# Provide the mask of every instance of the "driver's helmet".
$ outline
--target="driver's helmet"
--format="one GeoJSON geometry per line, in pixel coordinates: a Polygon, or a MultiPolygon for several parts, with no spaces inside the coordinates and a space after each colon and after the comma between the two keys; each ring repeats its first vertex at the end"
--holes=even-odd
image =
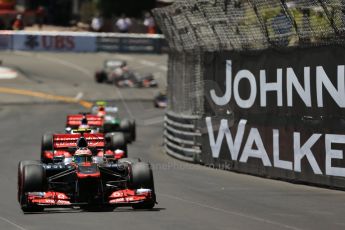
{"type": "Polygon", "coordinates": [[[81,121],[81,125],[80,123],[79,128],[84,129],[88,129],[89,128],[88,121],[86,117],[87,116],[84,116],[81,121]]]}
{"type": "Polygon", "coordinates": [[[97,114],[97,116],[102,117],[104,117],[106,114],[105,107],[103,106],[99,106],[97,114]]]}
{"type": "Polygon", "coordinates": [[[124,72],[128,72],[129,70],[128,66],[126,65],[122,67],[122,69],[124,72]]]}
{"type": "Polygon", "coordinates": [[[70,134],[72,133],[72,128],[70,127],[66,127],[65,129],[65,133],[70,134]]]}
{"type": "Polygon", "coordinates": [[[73,157],[73,162],[76,163],[81,163],[92,162],[92,153],[90,149],[86,148],[81,148],[77,150],[76,151],[73,157]]]}
{"type": "Polygon", "coordinates": [[[116,68],[113,72],[113,74],[117,77],[118,77],[122,76],[124,72],[122,68],[116,68]]]}

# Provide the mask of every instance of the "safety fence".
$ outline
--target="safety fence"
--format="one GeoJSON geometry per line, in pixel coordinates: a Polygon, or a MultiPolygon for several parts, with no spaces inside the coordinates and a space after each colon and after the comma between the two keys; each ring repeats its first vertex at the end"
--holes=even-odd
{"type": "Polygon", "coordinates": [[[262,176],[345,189],[345,12],[345,1],[339,0],[330,1],[312,0],[295,1],[291,0],[181,0],[168,7],[154,10],[155,17],[169,44],[168,83],[168,105],[165,124],[165,148],[167,153],[179,159],[197,162],[215,167],[262,176]]]}
{"type": "Polygon", "coordinates": [[[132,34],[110,33],[75,32],[51,32],[45,31],[39,32],[17,31],[0,31],[0,50],[38,51],[71,52],[120,52],[127,53],[131,52],[138,53],[162,53],[167,52],[168,48],[163,35],[132,34]]]}

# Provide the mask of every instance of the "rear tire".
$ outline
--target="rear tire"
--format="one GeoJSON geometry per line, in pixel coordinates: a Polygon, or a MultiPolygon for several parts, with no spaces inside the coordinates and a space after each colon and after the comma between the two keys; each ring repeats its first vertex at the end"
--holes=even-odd
{"type": "Polygon", "coordinates": [[[101,83],[105,82],[107,77],[106,78],[106,73],[103,71],[99,71],[101,72],[97,72],[95,75],[95,80],[97,83],[101,83]]]}
{"type": "Polygon", "coordinates": [[[157,102],[155,100],[154,103],[153,103],[155,108],[159,108],[159,106],[157,102]]]}
{"type": "Polygon", "coordinates": [[[105,122],[103,125],[103,132],[106,133],[116,132],[119,131],[119,125],[117,124],[115,124],[111,122],[105,122]]]}
{"type": "Polygon", "coordinates": [[[148,163],[143,162],[140,162],[132,164],[131,168],[130,179],[129,187],[132,189],[138,189],[142,188],[151,189],[152,193],[152,199],[149,200],[142,203],[137,204],[133,204],[132,207],[134,209],[152,209],[155,205],[156,200],[155,193],[153,175],[151,167],[148,163]]]}
{"type": "Polygon", "coordinates": [[[128,154],[127,143],[125,139],[125,135],[122,133],[108,133],[106,139],[108,139],[107,144],[107,149],[113,150],[113,151],[117,149],[123,150],[125,152],[125,156],[126,158],[128,154]]]}
{"type": "Polygon", "coordinates": [[[46,163],[52,160],[50,160],[45,158],[44,153],[46,151],[53,151],[53,134],[49,133],[47,133],[42,136],[41,149],[41,161],[45,163],[46,163]]]}
{"type": "Polygon", "coordinates": [[[122,121],[121,119],[120,126],[120,130],[125,133],[125,135],[127,143],[131,143],[133,140],[133,138],[131,134],[131,122],[129,120],[125,119],[123,119],[122,121]]]}
{"type": "Polygon", "coordinates": [[[131,141],[135,141],[136,139],[136,124],[135,120],[131,120],[130,123],[130,129],[131,141]]]}

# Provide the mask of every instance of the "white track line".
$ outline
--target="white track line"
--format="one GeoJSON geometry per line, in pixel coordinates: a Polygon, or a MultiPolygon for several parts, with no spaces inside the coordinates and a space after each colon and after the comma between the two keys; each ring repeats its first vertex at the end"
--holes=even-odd
{"type": "Polygon", "coordinates": [[[115,87],[115,89],[117,93],[120,98],[123,105],[124,106],[127,113],[130,117],[132,120],[134,117],[126,102],[125,101],[125,100],[119,88],[117,87],[115,87]]]}
{"type": "Polygon", "coordinates": [[[76,96],[75,99],[76,101],[80,101],[84,95],[83,92],[79,92],[76,96]]]}
{"type": "Polygon", "coordinates": [[[144,120],[143,124],[144,126],[148,126],[156,124],[163,123],[164,121],[164,117],[160,116],[161,117],[155,117],[150,119],[144,120]]]}
{"type": "Polygon", "coordinates": [[[227,214],[233,215],[252,220],[259,222],[265,223],[267,224],[274,225],[280,228],[276,228],[278,229],[284,228],[286,229],[296,230],[300,230],[302,229],[292,226],[291,226],[273,221],[258,217],[252,216],[253,215],[248,215],[244,213],[232,211],[227,210],[211,206],[205,204],[192,201],[188,200],[178,197],[166,194],[161,194],[159,193],[158,195],[175,200],[180,201],[194,205],[204,208],[205,208],[220,212],[227,214]]]}
{"type": "Polygon", "coordinates": [[[14,70],[10,68],[6,67],[4,67],[0,66],[0,79],[13,79],[17,77],[18,73],[14,70]]]}
{"type": "MultiPolygon", "coordinates": [[[[84,68],[76,64],[62,60],[60,59],[45,55],[42,58],[41,56],[28,53],[18,51],[13,53],[24,56],[29,56],[44,60],[46,60],[60,64],[76,70],[85,74],[92,77],[92,73],[84,68]]],[[[125,100],[120,90],[116,86],[115,89],[127,113],[130,117],[132,120],[134,117],[125,100]]],[[[150,61],[143,60],[139,62],[145,66],[156,67],[157,67],[162,70],[166,71],[167,67],[160,65],[157,63],[150,61]]],[[[122,55],[116,55],[117,58],[128,60],[133,60],[133,58],[128,56],[122,55]]]]}
{"type": "Polygon", "coordinates": [[[84,74],[89,76],[93,76],[92,72],[76,64],[66,61],[53,57],[46,55],[42,56],[38,54],[34,54],[20,51],[15,51],[14,54],[27,57],[32,57],[43,60],[49,61],[51,62],[60,64],[76,70],[84,74]]]}
{"type": "MultiPolygon", "coordinates": [[[[83,73],[87,75],[92,76],[92,73],[84,68],[76,64],[70,63],[72,62],[67,62],[56,58],[47,56],[41,57],[38,56],[38,55],[34,57],[46,60],[50,60],[50,61],[58,63],[74,69],[83,73]]],[[[117,91],[118,96],[119,96],[122,103],[125,108],[126,112],[127,112],[131,119],[133,119],[133,115],[124,99],[124,98],[120,90],[116,87],[115,86],[115,90],[117,91]]]]}
{"type": "Polygon", "coordinates": [[[85,69],[85,68],[70,62],[66,61],[56,58],[49,56],[45,56],[43,57],[37,56],[37,58],[50,61],[53,62],[61,64],[76,70],[88,76],[91,76],[92,78],[93,74],[89,70],[85,69]]]}
{"type": "MultiPolygon", "coordinates": [[[[42,59],[47,59],[51,61],[56,62],[60,64],[64,65],[79,71],[87,75],[92,76],[92,75],[91,71],[89,71],[82,67],[77,65],[70,62],[67,62],[56,58],[50,57],[42,57],[42,59]]],[[[121,101],[125,108],[127,112],[131,119],[133,119],[133,115],[124,99],[124,98],[120,90],[116,87],[115,88],[115,89],[121,100],[121,101]]]]}
{"type": "Polygon", "coordinates": [[[0,219],[9,224],[17,228],[17,229],[24,230],[28,230],[23,227],[5,218],[0,216],[0,219]]]}

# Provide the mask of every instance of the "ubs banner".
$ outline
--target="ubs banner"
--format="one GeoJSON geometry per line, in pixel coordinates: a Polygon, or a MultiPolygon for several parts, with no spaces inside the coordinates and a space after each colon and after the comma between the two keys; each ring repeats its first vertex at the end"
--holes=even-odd
{"type": "Polygon", "coordinates": [[[36,51],[52,51],[75,52],[95,52],[97,47],[96,46],[96,35],[81,35],[77,36],[72,33],[70,35],[66,34],[35,34],[17,33],[13,35],[13,50],[36,51]]]}
{"type": "Polygon", "coordinates": [[[324,47],[301,49],[291,49],[283,51],[269,50],[253,53],[239,53],[235,52],[223,53],[205,53],[204,58],[205,100],[205,116],[200,124],[203,131],[203,162],[230,170],[234,170],[258,175],[345,188],[345,47],[324,47]]]}

